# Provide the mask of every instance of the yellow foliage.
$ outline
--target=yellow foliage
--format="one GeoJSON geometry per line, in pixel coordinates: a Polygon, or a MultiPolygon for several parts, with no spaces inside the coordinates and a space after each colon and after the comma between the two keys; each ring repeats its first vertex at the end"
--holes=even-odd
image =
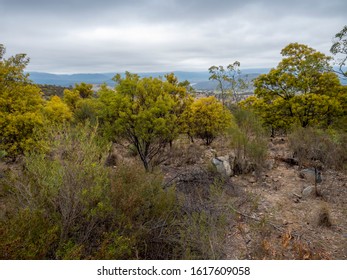
{"type": "Polygon", "coordinates": [[[219,135],[226,131],[228,127],[232,126],[232,114],[213,96],[209,96],[211,97],[206,97],[195,100],[187,109],[184,113],[185,122],[186,128],[186,132],[192,137],[198,137],[204,140],[207,145],[211,144],[214,139],[219,135]]]}
{"type": "Polygon", "coordinates": [[[20,154],[38,147],[42,143],[36,138],[43,127],[44,120],[42,112],[44,101],[40,90],[37,86],[30,83],[23,71],[28,62],[24,54],[12,56],[8,59],[3,59],[4,48],[0,44],[0,150],[4,150],[8,155],[13,157],[20,154]]]}
{"type": "Polygon", "coordinates": [[[336,74],[332,72],[329,62],[331,58],[305,45],[294,43],[285,47],[282,51],[283,58],[276,68],[270,70],[268,74],[261,75],[254,81],[255,91],[255,96],[250,98],[242,104],[249,108],[253,108],[256,113],[261,116],[265,125],[271,127],[273,131],[278,128],[287,129],[293,125],[297,125],[303,127],[317,125],[324,127],[328,127],[344,115],[343,104],[341,97],[341,87],[340,82],[336,74]]]}
{"type": "Polygon", "coordinates": [[[54,123],[58,123],[62,122],[69,121],[72,119],[72,113],[70,109],[67,104],[62,101],[58,96],[53,96],[46,104],[44,108],[44,113],[48,120],[54,123]]]}

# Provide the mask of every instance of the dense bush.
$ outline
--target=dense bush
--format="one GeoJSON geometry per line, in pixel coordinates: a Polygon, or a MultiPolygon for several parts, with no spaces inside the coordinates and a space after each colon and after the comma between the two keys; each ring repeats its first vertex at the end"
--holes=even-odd
{"type": "Polygon", "coordinates": [[[50,134],[47,152],[38,151],[25,155],[23,166],[8,172],[0,181],[0,194],[3,212],[0,218],[0,259],[177,259],[186,258],[203,259],[223,257],[224,215],[215,202],[217,194],[188,206],[185,195],[176,193],[174,188],[164,189],[161,175],[146,172],[142,165],[133,161],[124,165],[118,164],[116,168],[107,167],[105,163],[109,147],[97,137],[96,128],[86,126],[66,127],[50,134]]]}
{"type": "Polygon", "coordinates": [[[97,141],[95,130],[85,127],[73,129],[65,129],[51,136],[51,148],[49,153],[32,153],[25,158],[24,170],[7,176],[1,183],[1,195],[4,199],[6,212],[0,222],[0,259],[63,259],[96,258],[101,259],[118,258],[168,258],[173,250],[166,236],[166,232],[172,231],[173,219],[175,212],[175,198],[174,193],[162,190],[160,177],[148,174],[139,166],[121,166],[115,171],[105,167],[105,147],[97,141]]]}

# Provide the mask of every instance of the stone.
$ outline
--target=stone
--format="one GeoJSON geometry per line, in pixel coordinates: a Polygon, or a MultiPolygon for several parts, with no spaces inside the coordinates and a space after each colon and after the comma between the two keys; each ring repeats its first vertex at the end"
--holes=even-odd
{"type": "Polygon", "coordinates": [[[212,159],[212,162],[213,164],[216,168],[217,172],[223,176],[228,177],[232,176],[233,174],[229,161],[229,156],[219,156],[221,157],[216,157],[212,159]]]}

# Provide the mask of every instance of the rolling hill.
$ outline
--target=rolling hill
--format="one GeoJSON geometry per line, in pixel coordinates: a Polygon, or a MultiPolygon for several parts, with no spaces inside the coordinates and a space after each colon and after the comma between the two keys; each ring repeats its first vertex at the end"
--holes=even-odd
{"type": "MultiPolygon", "coordinates": [[[[74,84],[83,82],[88,83],[95,85],[99,85],[105,83],[111,86],[115,84],[112,80],[116,73],[89,73],[85,74],[81,73],[75,74],[54,74],[42,72],[29,72],[30,78],[34,83],[43,85],[44,84],[54,85],[61,86],[73,86],[74,84]]],[[[197,89],[208,90],[212,90],[216,88],[216,83],[208,80],[210,75],[207,71],[196,72],[174,71],[174,74],[178,77],[179,81],[187,80],[197,89]]],[[[243,70],[243,74],[247,75],[252,78],[253,78],[263,73],[267,73],[270,69],[247,69],[243,70]]],[[[148,76],[156,77],[163,76],[170,72],[148,72],[144,73],[139,73],[140,77],[150,77],[148,76]]]]}

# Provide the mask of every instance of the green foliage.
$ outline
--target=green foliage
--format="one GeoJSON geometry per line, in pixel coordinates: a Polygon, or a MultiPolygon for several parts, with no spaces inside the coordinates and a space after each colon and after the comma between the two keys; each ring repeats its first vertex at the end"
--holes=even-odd
{"type": "Polygon", "coordinates": [[[215,138],[220,135],[224,133],[228,127],[232,126],[232,117],[229,111],[214,97],[210,96],[194,100],[194,101],[186,110],[183,115],[184,115],[185,130],[190,137],[196,137],[200,138],[205,141],[206,145],[210,145],[215,138]]]}
{"type": "Polygon", "coordinates": [[[79,84],[75,84],[74,88],[70,89],[65,89],[63,94],[63,98],[64,102],[68,105],[71,111],[73,112],[77,109],[77,105],[81,100],[90,98],[92,97],[94,93],[92,89],[92,84],[81,83],[79,84]]]}
{"type": "MultiPolygon", "coordinates": [[[[46,99],[48,99],[54,96],[58,96],[61,98],[63,98],[63,94],[65,89],[69,89],[68,87],[64,87],[62,86],[43,84],[45,85],[40,84],[37,86],[39,86],[43,94],[43,97],[46,99]]],[[[70,88],[71,89],[71,86],[70,88]]]]}
{"type": "Polygon", "coordinates": [[[102,119],[106,121],[112,132],[116,135],[121,135],[135,146],[146,170],[153,169],[154,158],[158,158],[167,144],[177,137],[180,131],[180,116],[185,107],[185,103],[189,100],[188,96],[184,87],[179,86],[176,80],[168,76],[169,81],[164,81],[158,78],[146,78],[140,79],[138,75],[127,72],[124,79],[119,74],[114,78],[118,84],[116,87],[116,93],[104,88],[100,96],[100,100],[105,106],[105,112],[102,112],[102,119]]]}
{"type": "Polygon", "coordinates": [[[31,84],[27,76],[23,71],[29,62],[29,59],[23,54],[18,54],[7,59],[2,58],[5,52],[4,46],[0,45],[0,150],[6,151],[8,155],[12,157],[40,146],[41,143],[36,138],[35,132],[39,132],[43,127],[44,121],[42,110],[44,103],[40,90],[37,86],[31,84]]]}
{"type": "Polygon", "coordinates": [[[98,118],[98,112],[100,111],[100,107],[101,105],[98,99],[96,98],[87,98],[85,99],[81,99],[77,102],[76,107],[74,114],[74,121],[77,123],[83,123],[87,121],[88,121],[92,124],[96,125],[98,118]]]}
{"type": "Polygon", "coordinates": [[[263,120],[265,125],[270,126],[273,130],[280,128],[287,129],[294,125],[298,125],[303,127],[315,125],[319,125],[325,127],[329,126],[343,115],[343,110],[341,102],[341,95],[344,95],[345,90],[340,84],[338,77],[333,73],[329,63],[331,58],[307,46],[296,43],[292,43],[285,47],[281,52],[282,56],[284,57],[277,67],[273,69],[267,74],[260,75],[254,82],[255,88],[255,97],[252,97],[242,103],[243,106],[253,109],[263,120]]]}
{"type": "Polygon", "coordinates": [[[63,100],[69,107],[72,112],[73,112],[76,110],[77,104],[78,102],[81,98],[78,92],[74,90],[66,89],[65,88],[63,95],[63,100]]]}
{"type": "Polygon", "coordinates": [[[229,131],[229,134],[231,138],[231,146],[235,152],[236,158],[236,170],[240,173],[245,173],[251,171],[250,168],[256,171],[260,171],[264,165],[265,160],[267,152],[267,141],[265,137],[265,133],[261,123],[259,119],[255,114],[250,111],[245,110],[241,108],[234,108],[233,113],[237,125],[233,126],[229,131]],[[250,162],[252,166],[247,165],[247,162],[250,162]]]}
{"type": "Polygon", "coordinates": [[[119,137],[114,126],[114,122],[118,117],[118,112],[120,109],[119,107],[121,103],[120,100],[120,96],[116,94],[115,90],[108,88],[106,84],[102,85],[97,94],[98,98],[99,105],[97,111],[97,115],[100,125],[100,130],[102,135],[107,139],[114,141],[119,137]]]}
{"type": "Polygon", "coordinates": [[[83,82],[79,84],[75,84],[74,89],[74,91],[78,92],[80,97],[84,99],[85,98],[91,98],[93,96],[93,92],[94,93],[92,88],[93,88],[92,84],[87,84],[83,82]]]}
{"type": "Polygon", "coordinates": [[[50,149],[47,153],[37,152],[27,155],[23,172],[15,173],[0,182],[2,202],[7,214],[0,217],[0,259],[132,259],[137,258],[150,259],[167,258],[172,257],[175,242],[172,237],[177,233],[175,224],[176,208],[174,192],[162,190],[162,177],[147,173],[137,165],[119,166],[115,172],[104,165],[108,147],[103,145],[97,137],[96,129],[85,126],[74,128],[65,128],[50,136],[50,149]]]}

